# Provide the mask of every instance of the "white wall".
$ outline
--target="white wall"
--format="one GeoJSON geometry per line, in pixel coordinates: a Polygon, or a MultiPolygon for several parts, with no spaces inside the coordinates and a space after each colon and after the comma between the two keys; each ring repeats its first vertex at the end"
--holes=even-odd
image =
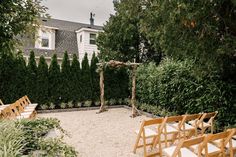
{"type": "Polygon", "coordinates": [[[90,33],[98,35],[98,30],[88,29],[83,29],[79,31],[77,31],[77,39],[79,54],[79,60],[81,64],[85,54],[86,53],[88,54],[88,58],[89,62],[91,61],[93,53],[95,52],[96,56],[99,52],[97,46],[97,45],[90,44],[90,33]],[[80,43],[80,35],[82,35],[82,43],[80,43]]]}
{"type": "Polygon", "coordinates": [[[56,50],[55,49],[55,29],[53,29],[41,27],[42,28],[39,28],[37,33],[36,34],[35,48],[42,49],[56,50]],[[46,33],[49,39],[49,46],[48,48],[44,47],[41,47],[42,37],[42,30],[45,31],[45,35],[46,33]]]}

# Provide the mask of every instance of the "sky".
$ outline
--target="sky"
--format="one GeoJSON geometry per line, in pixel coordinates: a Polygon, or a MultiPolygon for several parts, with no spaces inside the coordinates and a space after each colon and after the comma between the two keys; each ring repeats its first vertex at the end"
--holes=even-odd
{"type": "Polygon", "coordinates": [[[95,25],[101,25],[101,26],[109,19],[110,15],[110,14],[114,14],[114,10],[112,0],[43,0],[41,4],[45,6],[48,8],[47,12],[52,18],[76,22],[87,23],[89,24],[90,12],[93,12],[95,15],[94,20],[95,18],[95,25]]]}

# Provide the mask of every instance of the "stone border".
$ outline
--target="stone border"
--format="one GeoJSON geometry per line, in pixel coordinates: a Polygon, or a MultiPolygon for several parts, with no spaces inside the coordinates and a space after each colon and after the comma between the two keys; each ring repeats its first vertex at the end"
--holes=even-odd
{"type": "MultiPolygon", "coordinates": [[[[88,107],[72,108],[61,109],[45,110],[37,110],[37,113],[52,113],[63,112],[67,112],[80,111],[95,110],[99,110],[100,108],[100,106],[96,106],[94,107],[88,107]]],[[[117,108],[122,108],[125,106],[123,105],[114,105],[112,106],[108,106],[108,109],[117,108]]]]}
{"type": "MultiPolygon", "coordinates": [[[[89,107],[73,108],[60,109],[46,110],[38,110],[37,112],[38,114],[49,113],[65,112],[81,111],[95,110],[99,110],[101,108],[98,106],[94,106],[96,107],[89,107]]],[[[125,105],[114,105],[110,106],[107,106],[108,109],[123,108],[130,110],[132,110],[132,107],[125,105]]],[[[139,110],[138,110],[141,114],[151,118],[157,118],[160,117],[153,114],[139,110]]]]}

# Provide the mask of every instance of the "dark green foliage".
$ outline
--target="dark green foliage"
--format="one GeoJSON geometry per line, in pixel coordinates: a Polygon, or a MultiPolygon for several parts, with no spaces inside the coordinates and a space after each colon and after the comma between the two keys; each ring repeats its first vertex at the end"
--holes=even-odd
{"type": "Polygon", "coordinates": [[[80,64],[76,55],[75,53],[73,56],[73,58],[70,71],[71,71],[70,88],[71,100],[74,102],[72,103],[76,103],[81,100],[82,94],[83,93],[82,90],[81,85],[82,87],[81,77],[81,73],[80,64]]]}
{"type": "Polygon", "coordinates": [[[97,57],[96,56],[94,52],[91,60],[90,72],[91,70],[91,75],[92,91],[92,96],[91,100],[94,101],[98,100],[99,98],[100,93],[99,80],[99,73],[96,72],[97,66],[96,64],[99,62],[97,57]]]}
{"type": "Polygon", "coordinates": [[[48,93],[49,88],[48,90],[49,85],[48,80],[48,66],[46,62],[44,57],[42,55],[39,60],[38,68],[37,83],[37,99],[36,103],[37,101],[40,105],[43,104],[47,103],[49,102],[48,93]]]}
{"type": "MultiPolygon", "coordinates": [[[[69,146],[63,142],[63,138],[61,137],[49,138],[45,138],[45,134],[46,135],[52,130],[56,129],[60,131],[61,135],[62,136],[66,135],[66,132],[61,128],[59,120],[54,118],[39,118],[41,119],[29,120],[25,119],[23,120],[14,122],[16,127],[10,130],[15,130],[19,132],[19,133],[23,132],[23,136],[19,136],[21,139],[22,148],[21,151],[24,155],[35,156],[35,154],[33,155],[34,151],[38,151],[38,153],[43,153],[39,155],[42,156],[69,156],[73,157],[77,156],[77,153],[74,148],[69,146]]],[[[13,143],[14,143],[13,139],[12,141],[8,141],[13,143]]],[[[17,149],[18,148],[13,148],[13,150],[17,149]]]]}
{"type": "Polygon", "coordinates": [[[154,48],[159,49],[166,55],[175,59],[179,59],[183,60],[187,58],[195,60],[195,62],[199,68],[199,75],[211,74],[218,71],[223,80],[233,82],[236,80],[235,69],[236,58],[235,54],[236,44],[236,5],[232,2],[235,0],[213,0],[208,3],[208,2],[204,0],[194,1],[196,2],[181,0],[164,1],[154,0],[147,0],[144,5],[146,6],[145,12],[143,14],[143,19],[141,24],[141,28],[144,34],[146,34],[147,39],[154,45],[154,48]]]}
{"type": "Polygon", "coordinates": [[[105,97],[107,100],[110,99],[114,99],[125,98],[129,97],[130,94],[128,89],[129,87],[129,77],[126,68],[119,68],[119,69],[107,67],[105,70],[104,78],[105,92],[105,97]]]}
{"type": "Polygon", "coordinates": [[[82,100],[91,100],[92,96],[92,88],[91,79],[90,75],[91,76],[89,63],[88,60],[87,53],[85,53],[85,55],[82,61],[81,79],[82,84],[83,82],[82,86],[82,90],[83,92],[82,96],[82,100]]]}
{"type": "Polygon", "coordinates": [[[25,60],[24,60],[22,52],[19,52],[16,57],[15,60],[16,64],[15,65],[15,80],[14,87],[15,85],[14,91],[15,89],[15,94],[14,99],[10,102],[12,102],[17,99],[27,94],[27,84],[26,80],[28,79],[26,79],[27,73],[27,69],[25,60]]]}
{"type": "Polygon", "coordinates": [[[34,31],[37,24],[38,17],[42,17],[46,9],[45,7],[41,6],[40,1],[24,1],[20,0],[8,1],[2,0],[0,4],[0,13],[1,17],[0,22],[0,54],[3,53],[7,53],[12,52],[12,50],[17,46],[16,42],[18,38],[15,37],[17,36],[34,31]]]}
{"type": "Polygon", "coordinates": [[[219,111],[219,115],[217,117],[217,121],[220,126],[226,126],[229,124],[234,124],[236,119],[234,112],[236,110],[236,106],[234,106],[235,99],[233,96],[233,91],[230,87],[230,85],[218,80],[219,77],[217,73],[215,73],[214,77],[210,76],[206,76],[201,78],[197,76],[194,72],[195,71],[194,62],[189,60],[183,61],[175,61],[168,59],[162,62],[159,66],[152,64],[142,66],[138,69],[137,86],[137,96],[141,103],[144,103],[156,105],[166,110],[178,112],[176,114],[195,113],[204,112],[219,111]]]}
{"type": "Polygon", "coordinates": [[[36,82],[37,78],[37,67],[35,59],[35,56],[33,51],[31,51],[30,54],[29,61],[27,67],[27,80],[26,84],[27,94],[32,101],[35,102],[37,98],[37,94],[36,92],[37,86],[36,82]]]}
{"type": "Polygon", "coordinates": [[[161,55],[159,51],[156,53],[152,47],[152,43],[149,42],[144,35],[140,30],[140,24],[142,20],[143,16],[142,4],[142,0],[122,0],[119,2],[115,3],[115,9],[116,13],[110,17],[108,22],[104,25],[103,32],[100,33],[97,40],[98,46],[101,52],[99,55],[100,58],[108,61],[112,59],[124,61],[133,61],[135,57],[137,63],[138,62],[142,61],[144,62],[152,60],[159,63],[161,55]]]}
{"type": "Polygon", "coordinates": [[[4,103],[12,103],[12,102],[15,98],[15,68],[16,62],[14,56],[11,54],[10,54],[5,53],[1,55],[0,62],[0,94],[1,98],[4,103]]]}
{"type": "Polygon", "coordinates": [[[48,75],[49,83],[49,96],[50,102],[52,102],[57,105],[59,104],[61,97],[60,97],[61,79],[60,66],[58,64],[57,60],[57,56],[55,53],[52,58],[51,63],[49,69],[49,77],[48,75]]]}
{"type": "Polygon", "coordinates": [[[61,100],[62,102],[66,102],[67,103],[70,99],[71,94],[70,91],[71,76],[70,67],[70,62],[68,57],[68,53],[66,52],[65,51],[64,55],[61,68],[61,80],[63,81],[61,85],[61,100]]]}

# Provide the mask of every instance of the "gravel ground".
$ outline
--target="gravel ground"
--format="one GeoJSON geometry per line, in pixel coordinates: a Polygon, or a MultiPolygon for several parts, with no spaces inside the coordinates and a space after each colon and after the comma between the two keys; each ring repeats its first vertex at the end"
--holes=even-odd
{"type": "Polygon", "coordinates": [[[42,114],[38,114],[38,117],[53,117],[59,119],[63,128],[70,134],[70,137],[66,137],[65,140],[67,143],[75,147],[78,152],[80,157],[139,157],[143,156],[143,152],[142,148],[138,149],[137,153],[135,154],[132,153],[133,148],[136,138],[135,130],[139,129],[142,120],[150,118],[143,116],[139,116],[135,118],[130,118],[131,110],[123,108],[118,108],[116,109],[110,109],[106,112],[100,114],[96,114],[97,110],[82,111],[68,112],[52,113],[42,114]]]}

